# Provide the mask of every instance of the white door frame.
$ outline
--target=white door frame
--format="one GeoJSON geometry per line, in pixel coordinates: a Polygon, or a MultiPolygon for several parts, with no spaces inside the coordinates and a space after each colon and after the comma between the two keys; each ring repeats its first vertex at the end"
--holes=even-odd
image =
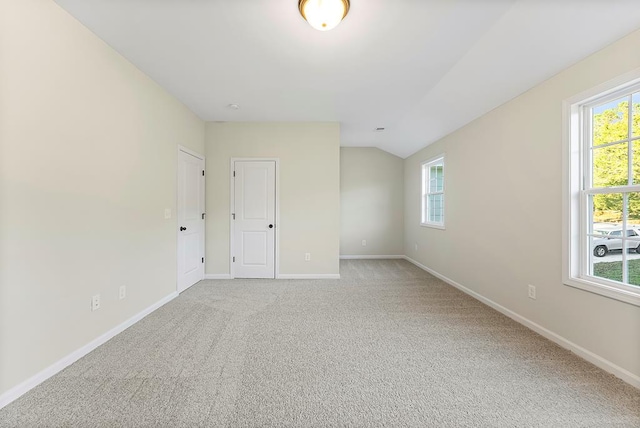
{"type": "MultiPolygon", "coordinates": [[[[180,151],[202,160],[204,165],[203,167],[206,172],[206,161],[205,156],[188,148],[181,145],[177,145],[176,158],[176,185],[175,204],[174,225],[176,232],[176,247],[177,251],[176,266],[176,291],[180,293],[180,284],[179,259],[180,255],[178,250],[179,248],[178,240],[180,239],[180,235],[178,222],[179,178],[179,173],[180,151]]],[[[206,223],[206,219],[203,224],[202,235],[200,247],[201,251],[201,257],[205,257],[206,223]]],[[[203,208],[206,213],[206,194],[205,189],[206,183],[206,179],[204,179],[201,191],[201,196],[204,204],[203,208]]],[[[206,268],[204,268],[201,280],[205,279],[206,268]]]]}
{"type": "Polygon", "coordinates": [[[271,161],[275,162],[275,257],[275,279],[279,279],[279,248],[280,236],[279,232],[280,228],[279,217],[279,158],[239,158],[231,157],[230,162],[229,176],[230,178],[230,194],[229,217],[230,232],[229,251],[229,266],[230,278],[235,279],[235,268],[233,260],[235,248],[234,244],[235,232],[233,215],[235,208],[235,194],[234,165],[236,161],[248,162],[253,161],[271,161]]]}

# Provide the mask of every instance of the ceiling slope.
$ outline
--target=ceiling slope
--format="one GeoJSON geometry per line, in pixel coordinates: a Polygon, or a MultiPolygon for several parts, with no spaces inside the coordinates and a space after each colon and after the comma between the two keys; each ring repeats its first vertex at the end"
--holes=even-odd
{"type": "Polygon", "coordinates": [[[634,30],[640,28],[640,9],[636,0],[364,0],[352,0],[351,12],[340,26],[329,32],[316,32],[299,16],[295,0],[56,0],[73,16],[207,121],[340,121],[342,146],[374,146],[404,158],[634,30]],[[241,106],[237,111],[226,107],[231,103],[241,106]],[[376,127],[386,127],[384,132],[374,133],[376,127]]]}

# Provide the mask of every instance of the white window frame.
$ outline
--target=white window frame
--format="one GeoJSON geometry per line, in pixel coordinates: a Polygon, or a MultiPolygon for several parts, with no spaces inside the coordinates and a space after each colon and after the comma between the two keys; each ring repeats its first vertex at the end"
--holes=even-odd
{"type": "Polygon", "coordinates": [[[420,205],[421,209],[421,226],[445,230],[446,200],[446,177],[445,154],[441,154],[421,163],[421,201],[420,205]],[[427,195],[434,195],[437,194],[441,194],[443,207],[442,214],[442,222],[433,222],[428,220],[428,210],[427,195]],[[429,188],[429,180],[428,176],[430,172],[430,167],[440,165],[441,165],[443,172],[443,186],[441,192],[431,192],[429,188]]]}
{"type": "MultiPolygon", "coordinates": [[[[590,187],[591,169],[591,117],[585,119],[586,113],[595,105],[599,105],[622,97],[626,94],[640,91],[640,68],[568,99],[563,102],[563,269],[563,284],[635,305],[640,307],[640,287],[588,275],[590,264],[591,246],[588,240],[588,231],[590,217],[589,202],[589,195],[610,191],[615,188],[595,189],[590,187]]],[[[617,193],[628,192],[640,192],[640,184],[616,187],[617,193]]],[[[622,229],[627,230],[625,214],[622,229]]],[[[622,250],[622,258],[626,260],[626,251],[622,250]]],[[[624,232],[622,248],[625,248],[624,232]]]]}

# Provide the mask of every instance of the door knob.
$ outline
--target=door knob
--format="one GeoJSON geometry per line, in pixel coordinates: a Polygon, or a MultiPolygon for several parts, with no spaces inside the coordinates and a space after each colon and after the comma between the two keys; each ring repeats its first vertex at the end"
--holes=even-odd
{"type": "Polygon", "coordinates": [[[180,230],[180,231],[184,231],[188,229],[186,227],[182,227],[181,225],[180,230]]]}
{"type": "Polygon", "coordinates": [[[274,227],[274,225],[273,224],[269,224],[269,226],[268,226],[270,229],[274,227]]]}

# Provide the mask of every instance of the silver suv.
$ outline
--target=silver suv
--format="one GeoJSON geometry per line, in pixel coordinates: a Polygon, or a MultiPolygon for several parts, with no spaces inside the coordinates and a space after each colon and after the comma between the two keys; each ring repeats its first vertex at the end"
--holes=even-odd
{"type": "MultiPolygon", "coordinates": [[[[609,251],[616,250],[622,250],[622,228],[614,229],[595,230],[594,233],[607,236],[596,238],[594,239],[592,244],[594,257],[604,257],[609,251]]],[[[632,238],[637,238],[634,240],[627,240],[625,245],[628,250],[634,250],[638,253],[640,253],[640,240],[636,240],[640,237],[640,230],[631,228],[626,230],[626,236],[632,238]]]]}

